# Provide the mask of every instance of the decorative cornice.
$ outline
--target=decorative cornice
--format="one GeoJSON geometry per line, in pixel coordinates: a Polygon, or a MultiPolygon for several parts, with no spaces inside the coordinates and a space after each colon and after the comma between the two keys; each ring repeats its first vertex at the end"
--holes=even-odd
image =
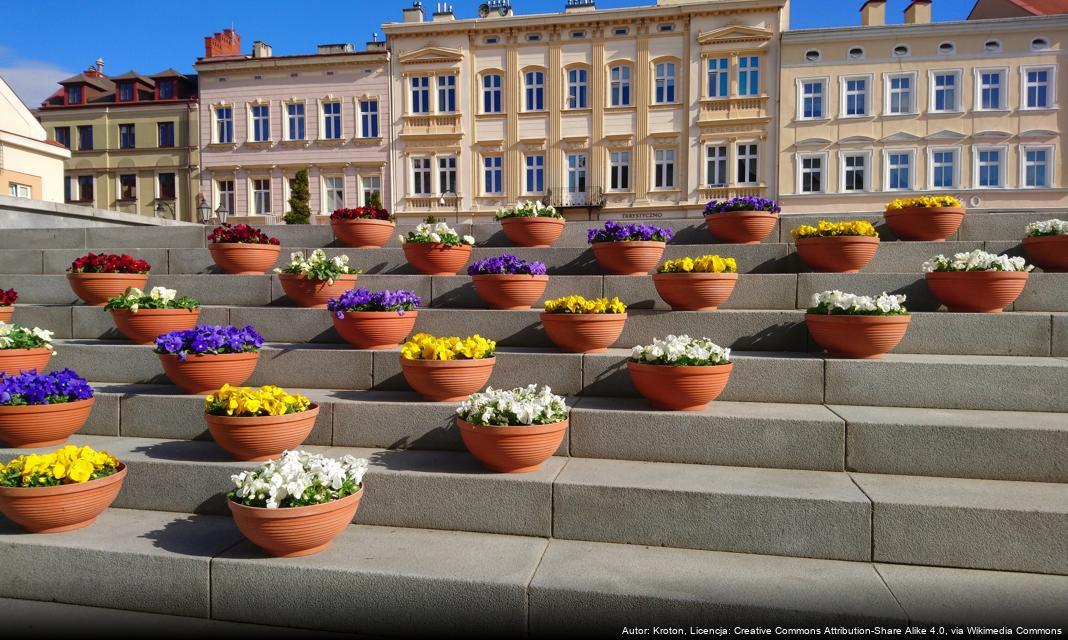
{"type": "Polygon", "coordinates": [[[411,51],[398,54],[397,59],[399,63],[405,64],[459,63],[463,61],[463,54],[461,50],[430,45],[411,51]]]}

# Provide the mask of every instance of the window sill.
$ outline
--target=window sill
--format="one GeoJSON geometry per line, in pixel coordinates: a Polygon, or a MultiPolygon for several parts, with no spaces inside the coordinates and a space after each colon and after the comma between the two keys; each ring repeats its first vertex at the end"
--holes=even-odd
{"type": "Polygon", "coordinates": [[[520,111],[518,114],[519,117],[533,117],[546,116],[549,112],[546,110],[534,110],[530,111],[520,111]]]}
{"type": "Polygon", "coordinates": [[[979,114],[989,113],[994,114],[1004,114],[1012,112],[1007,108],[989,108],[985,109],[979,108],[975,108],[972,112],[979,114]]]}
{"type": "Polygon", "coordinates": [[[316,140],[319,145],[328,146],[343,146],[347,141],[343,138],[321,138],[316,140]]]}
{"type": "Polygon", "coordinates": [[[831,118],[827,117],[800,117],[802,118],[797,118],[796,122],[803,122],[822,123],[829,122],[831,118]]]}
{"type": "Polygon", "coordinates": [[[592,113],[592,107],[586,107],[574,108],[564,107],[561,112],[567,114],[576,113],[580,114],[585,113],[592,113]]]}
{"type": "Polygon", "coordinates": [[[1046,107],[1027,107],[1021,106],[1019,109],[1020,112],[1052,112],[1058,110],[1058,105],[1046,107]]]}
{"type": "Polygon", "coordinates": [[[669,102],[667,103],[652,103],[648,105],[648,108],[652,110],[665,110],[679,108],[683,106],[682,102],[669,102]]]}
{"type": "Polygon", "coordinates": [[[951,111],[941,111],[929,110],[928,113],[929,116],[959,116],[964,115],[964,111],[959,110],[951,111]]]}
{"type": "Polygon", "coordinates": [[[604,107],[605,112],[629,112],[636,111],[636,106],[632,105],[612,105],[604,107]]]}
{"type": "Polygon", "coordinates": [[[365,146],[374,146],[381,145],[383,141],[383,138],[379,136],[380,137],[356,137],[352,138],[352,142],[354,145],[365,146]]]}
{"type": "MultiPolygon", "coordinates": [[[[267,148],[273,145],[275,143],[269,140],[267,141],[256,141],[250,140],[245,142],[245,146],[256,148],[267,148]]],[[[300,144],[306,144],[306,141],[284,141],[290,143],[295,143],[300,142],[300,144]]]]}
{"type": "Polygon", "coordinates": [[[232,150],[236,148],[237,144],[233,142],[213,142],[206,147],[211,150],[232,150]]]}
{"type": "Polygon", "coordinates": [[[487,113],[479,113],[475,115],[476,119],[484,119],[488,120],[503,119],[507,118],[507,114],[503,112],[491,112],[487,113]]]}
{"type": "Polygon", "coordinates": [[[680,193],[680,188],[675,188],[659,187],[661,188],[654,187],[649,190],[649,193],[664,194],[680,193]]]}
{"type": "Polygon", "coordinates": [[[615,190],[609,189],[605,191],[605,196],[631,196],[636,195],[634,191],[629,189],[623,190],[615,190]]]}
{"type": "Polygon", "coordinates": [[[884,113],[880,115],[885,118],[896,118],[915,117],[920,114],[917,112],[909,112],[905,113],[884,113]]]}
{"type": "Polygon", "coordinates": [[[839,120],[857,120],[855,121],[873,120],[876,116],[872,114],[843,114],[839,116],[839,120]]]}

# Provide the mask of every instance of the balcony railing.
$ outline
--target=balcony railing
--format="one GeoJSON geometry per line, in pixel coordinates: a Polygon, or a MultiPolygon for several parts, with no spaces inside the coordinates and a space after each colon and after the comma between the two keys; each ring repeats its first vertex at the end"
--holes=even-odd
{"type": "Polygon", "coordinates": [[[546,195],[542,199],[542,203],[559,209],[574,208],[604,208],[606,199],[602,188],[597,187],[592,189],[583,191],[574,191],[564,188],[551,188],[546,191],[546,195]]]}
{"type": "Polygon", "coordinates": [[[433,115],[408,115],[403,117],[402,137],[423,136],[438,136],[459,137],[463,135],[460,114],[435,114],[433,115]]]}
{"type": "Polygon", "coordinates": [[[712,186],[701,186],[699,189],[701,199],[705,201],[729,199],[735,197],[765,197],[766,191],[766,185],[762,184],[755,185],[712,186]]]}
{"type": "Polygon", "coordinates": [[[700,110],[699,121],[703,122],[745,118],[763,118],[768,117],[767,105],[768,96],[708,98],[702,100],[700,110]]]}

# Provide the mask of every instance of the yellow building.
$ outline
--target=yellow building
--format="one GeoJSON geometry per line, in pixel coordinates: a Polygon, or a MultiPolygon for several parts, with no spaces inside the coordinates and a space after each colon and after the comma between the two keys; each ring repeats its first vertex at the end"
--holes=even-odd
{"type": "Polygon", "coordinates": [[[568,0],[564,13],[515,16],[506,0],[487,2],[480,18],[457,20],[448,5],[428,18],[419,4],[404,10],[404,22],[384,24],[392,55],[393,134],[392,175],[395,212],[402,217],[455,214],[458,219],[484,217],[520,200],[544,199],[574,217],[642,217],[698,215],[708,198],[736,195],[774,196],[777,131],[773,118],[778,99],[779,36],[787,26],[789,0],[658,0],[655,6],[598,10],[591,0],[568,0]]]}
{"type": "Polygon", "coordinates": [[[885,1],[873,0],[863,4],[861,27],[796,30],[782,34],[782,50],[778,195],[789,212],[877,211],[890,199],[923,192],[953,193],[973,209],[1064,207],[1067,183],[1059,146],[1061,133],[1066,130],[1065,91],[1057,76],[1068,29],[1068,15],[931,23],[931,2],[915,1],[906,10],[904,24],[885,25],[885,1]]]}
{"type": "Polygon", "coordinates": [[[116,211],[194,221],[198,183],[199,150],[197,85],[195,76],[187,76],[171,69],[149,76],[132,72],[112,77],[103,74],[103,61],[98,60],[96,65],[77,75],[60,82],[62,88],[42,103],[36,114],[52,140],[71,150],[72,157],[67,161],[64,194],[65,201],[116,211]]]}
{"type": "Polygon", "coordinates": [[[47,133],[34,117],[32,113],[4,80],[0,77],[0,195],[56,202],[63,202],[63,162],[70,157],[70,151],[49,142],[47,133]]]}

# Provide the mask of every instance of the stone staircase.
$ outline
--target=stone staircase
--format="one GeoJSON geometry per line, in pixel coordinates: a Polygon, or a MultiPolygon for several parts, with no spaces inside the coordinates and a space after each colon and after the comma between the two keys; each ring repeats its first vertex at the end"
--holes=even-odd
{"type": "Polygon", "coordinates": [[[792,215],[761,245],[715,245],[698,220],[656,221],[678,231],[664,257],[717,253],[736,257],[744,274],[725,309],[711,313],[669,312],[647,278],[602,276],[585,244],[586,223],[571,223],[553,249],[511,249],[495,224],[459,225],[480,240],[476,258],[508,252],[545,261],[552,275],[547,294],[619,295],[632,309],[617,349],[586,355],[557,352],[541,330],[537,312],[483,310],[468,278],[416,276],[396,245],[374,250],[333,248],[329,227],[267,227],[288,252],[324,247],[363,268],[357,287],[413,289],[425,299],[415,330],[447,335],[482,333],[501,344],[491,385],[549,384],[572,405],[570,432],[556,455],[534,474],[487,474],[465,450],[451,419],[455,405],[422,402],[404,384],[396,352],[358,351],[339,341],[326,311],[289,308],[274,277],[217,275],[200,228],[8,230],[0,233],[0,286],[20,291],[15,322],[54,330],[59,339],[51,367],[71,367],[94,382],[98,399],[89,422],[72,441],[106,449],[130,465],[119,501],[91,529],[33,537],[0,518],[0,561],[18,580],[0,580],[0,598],[56,602],[160,615],[372,635],[477,633],[549,636],[582,627],[589,635],[618,635],[624,626],[770,623],[1068,624],[1068,331],[1068,274],[1034,273],[1013,309],[1000,315],[941,313],[923,281],[921,263],[934,254],[978,249],[1019,254],[1024,224],[1056,213],[972,213],[948,243],[903,243],[885,239],[874,262],[858,274],[807,274],[789,244],[789,228],[816,218],[792,215]],[[299,559],[266,559],[234,528],[224,501],[230,475],[251,465],[230,460],[207,434],[201,398],[183,395],[164,377],[152,349],[123,342],[105,311],[76,304],[62,271],[85,250],[131,252],[154,265],[149,284],[170,286],[203,302],[201,323],[253,324],[270,341],[250,382],[299,389],[323,407],[306,447],[332,455],[355,454],[371,460],[363,502],[354,524],[323,554],[299,559]],[[734,349],[735,368],[725,393],[702,413],[655,412],[636,394],[624,365],[630,347],[670,333],[702,335],[734,349]],[[863,293],[906,292],[914,320],[902,344],[882,361],[826,359],[807,335],[803,312],[812,293],[833,287],[863,293]]]}

